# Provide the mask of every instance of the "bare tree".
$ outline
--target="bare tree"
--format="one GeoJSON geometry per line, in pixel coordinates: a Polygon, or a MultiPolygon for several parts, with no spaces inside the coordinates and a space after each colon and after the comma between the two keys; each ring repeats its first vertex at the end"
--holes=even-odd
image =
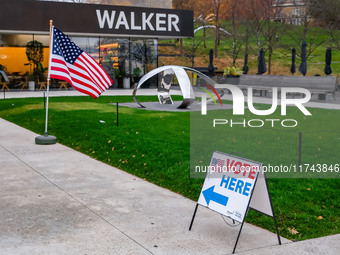
{"type": "Polygon", "coordinates": [[[317,19],[319,21],[319,25],[325,28],[329,35],[334,47],[340,50],[340,14],[339,16],[340,10],[340,0],[326,0],[320,1],[314,0],[310,0],[310,12],[313,18],[317,19]]]}
{"type": "Polygon", "coordinates": [[[231,22],[230,32],[232,32],[233,44],[232,43],[231,53],[233,61],[232,64],[235,68],[236,64],[236,60],[238,57],[239,53],[246,41],[247,37],[246,35],[248,30],[247,29],[245,34],[240,30],[244,23],[244,15],[242,15],[241,11],[244,7],[243,2],[236,0],[230,0],[229,3],[230,22],[231,22]]]}
{"type": "Polygon", "coordinates": [[[250,6],[253,14],[254,20],[254,25],[256,33],[258,52],[260,48],[266,48],[268,52],[268,74],[271,74],[271,70],[272,60],[273,51],[278,41],[278,37],[281,30],[283,26],[276,19],[279,15],[281,8],[277,3],[277,0],[250,0],[250,6]]]}
{"type": "Polygon", "coordinates": [[[276,0],[267,0],[266,2],[265,0],[266,6],[265,5],[266,10],[266,14],[267,32],[265,33],[264,34],[267,39],[268,55],[268,74],[271,74],[271,70],[272,60],[273,50],[278,41],[279,35],[279,31],[281,27],[281,23],[276,21],[276,17],[279,15],[280,11],[280,7],[276,6],[275,7],[276,0]]]}
{"type": "MultiPolygon", "coordinates": [[[[325,42],[325,36],[320,36],[320,34],[313,31],[312,7],[312,3],[311,0],[296,0],[291,3],[295,5],[296,13],[292,14],[290,23],[295,24],[295,26],[292,26],[286,33],[293,39],[295,48],[300,49],[301,44],[304,39],[307,43],[307,60],[311,56],[314,51],[325,42]]],[[[289,48],[292,46],[290,45],[287,47],[289,48]]]]}
{"type": "Polygon", "coordinates": [[[206,45],[206,30],[205,25],[207,25],[207,19],[203,17],[202,13],[201,15],[194,20],[194,23],[199,27],[203,26],[203,38],[204,46],[203,44],[204,48],[208,47],[206,45]]]}
{"type": "Polygon", "coordinates": [[[215,30],[215,57],[219,56],[218,55],[218,51],[219,37],[219,25],[220,27],[219,20],[219,15],[221,3],[221,0],[213,0],[213,6],[214,18],[214,22],[216,27],[215,30]]]}
{"type": "Polygon", "coordinates": [[[259,52],[260,48],[262,48],[264,44],[264,40],[260,37],[263,33],[264,28],[266,24],[264,21],[265,16],[265,12],[263,7],[262,6],[262,2],[258,0],[250,0],[250,7],[252,15],[253,25],[255,35],[257,44],[257,52],[259,52]]]}

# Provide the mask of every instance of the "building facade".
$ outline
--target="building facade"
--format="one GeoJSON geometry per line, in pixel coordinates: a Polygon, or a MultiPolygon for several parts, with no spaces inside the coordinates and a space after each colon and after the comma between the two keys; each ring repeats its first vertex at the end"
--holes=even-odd
{"type": "MultiPolygon", "coordinates": [[[[140,72],[141,75],[157,67],[157,47],[159,38],[180,38],[193,36],[193,15],[192,11],[175,10],[171,9],[172,1],[160,0],[80,0],[68,1],[0,0],[0,68],[4,70],[11,80],[11,87],[15,88],[17,84],[21,84],[27,76],[37,70],[36,65],[29,60],[26,53],[28,43],[36,42],[43,45],[43,58],[40,62],[44,70],[48,67],[49,49],[49,21],[53,19],[53,24],[67,35],[81,48],[99,62],[115,82],[114,87],[123,87],[122,83],[119,79],[125,77],[133,77],[134,73],[140,72]]],[[[41,80],[48,73],[39,74],[41,80]]]]}
{"type": "Polygon", "coordinates": [[[277,16],[274,20],[289,24],[298,25],[303,25],[304,19],[309,19],[312,17],[308,17],[308,12],[307,7],[308,9],[309,0],[279,0],[275,1],[274,7],[277,8],[277,16]]]}

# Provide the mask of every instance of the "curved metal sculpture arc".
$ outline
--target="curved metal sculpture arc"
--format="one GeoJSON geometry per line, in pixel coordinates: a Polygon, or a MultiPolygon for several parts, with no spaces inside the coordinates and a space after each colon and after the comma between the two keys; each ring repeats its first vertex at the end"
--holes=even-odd
{"type": "Polygon", "coordinates": [[[136,96],[137,90],[141,87],[144,82],[153,76],[165,70],[172,69],[176,76],[183,96],[183,102],[176,108],[182,109],[186,108],[194,102],[195,98],[193,89],[189,78],[186,71],[190,71],[198,75],[202,79],[209,84],[213,86],[216,82],[210,78],[202,73],[192,68],[172,65],[165,66],[159,67],[149,72],[142,77],[137,85],[133,91],[133,96],[134,100],[140,107],[145,108],[137,99],[136,96]]]}
{"type": "MultiPolygon", "coordinates": [[[[203,25],[205,26],[198,27],[198,28],[194,30],[194,34],[202,29],[209,28],[216,28],[216,26],[214,25],[203,25]]],[[[219,28],[219,32],[220,31],[226,34],[227,35],[231,35],[229,32],[222,28],[219,28]]]]}

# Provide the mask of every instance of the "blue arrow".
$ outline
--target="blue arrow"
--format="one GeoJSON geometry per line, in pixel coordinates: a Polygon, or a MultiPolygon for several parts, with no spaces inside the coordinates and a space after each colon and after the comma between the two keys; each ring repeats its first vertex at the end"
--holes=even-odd
{"type": "Polygon", "coordinates": [[[207,203],[208,206],[211,200],[219,204],[226,206],[229,198],[218,193],[214,192],[214,189],[215,185],[207,189],[202,192],[205,199],[207,203]]]}

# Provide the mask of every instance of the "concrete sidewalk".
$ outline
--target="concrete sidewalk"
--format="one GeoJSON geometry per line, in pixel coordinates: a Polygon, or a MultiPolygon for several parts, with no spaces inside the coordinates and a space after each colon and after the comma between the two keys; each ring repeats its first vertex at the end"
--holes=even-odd
{"type": "MultiPolygon", "coordinates": [[[[34,144],[34,138],[38,135],[2,119],[0,119],[0,238],[0,254],[89,254],[231,254],[239,228],[226,225],[220,215],[200,206],[192,230],[187,231],[196,202],[159,187],[120,170],[95,160],[60,144],[44,146],[34,144]]],[[[279,246],[275,234],[245,223],[236,252],[238,254],[336,254],[340,249],[340,235],[332,236],[294,243],[282,238],[283,245],[279,246]]]]}

